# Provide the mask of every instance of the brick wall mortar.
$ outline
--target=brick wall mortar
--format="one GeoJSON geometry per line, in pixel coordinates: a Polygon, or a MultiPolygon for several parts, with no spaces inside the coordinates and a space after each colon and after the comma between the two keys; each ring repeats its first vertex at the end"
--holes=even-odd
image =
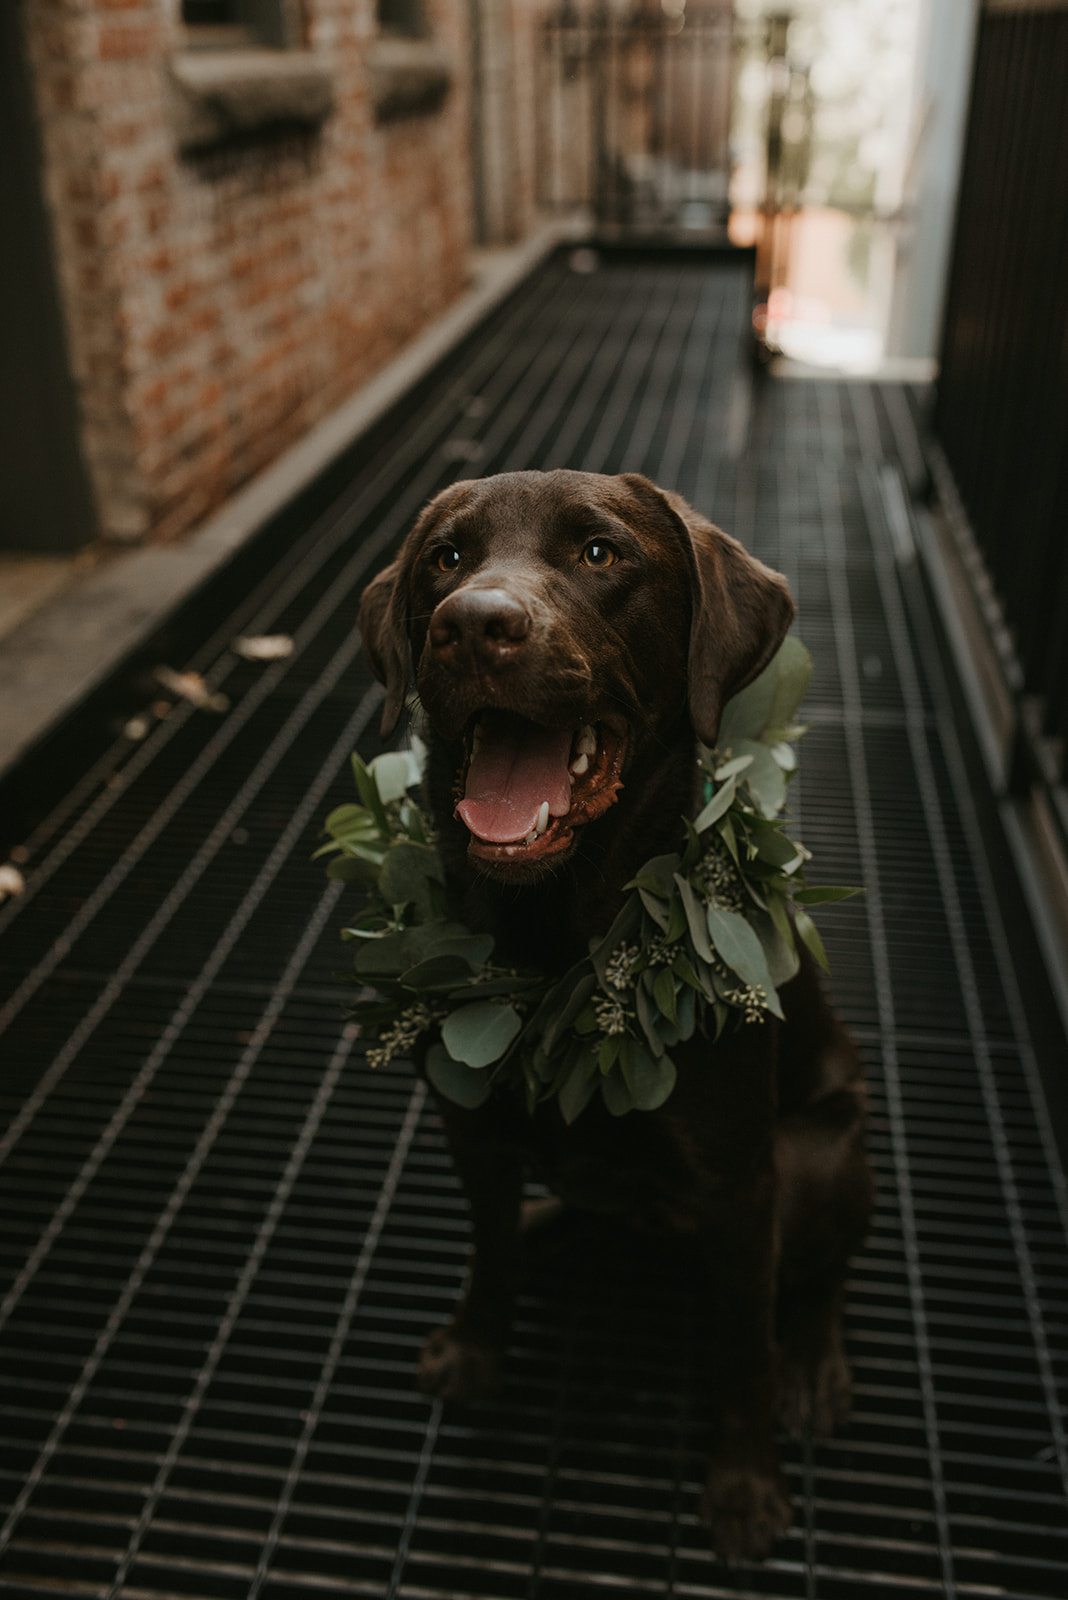
{"type": "Polygon", "coordinates": [[[106,536],[169,539],[188,529],[364,382],[465,287],[471,223],[467,109],[467,49],[464,0],[428,0],[432,31],[447,45],[457,68],[451,93],[440,112],[378,125],[368,95],[366,57],[375,35],[373,0],[305,0],[306,42],[328,54],[335,74],[336,111],[318,133],[266,139],[189,158],[177,153],[166,93],[166,59],[183,41],[177,0],[28,0],[27,31],[45,153],[45,178],[88,461],[106,536]]]}

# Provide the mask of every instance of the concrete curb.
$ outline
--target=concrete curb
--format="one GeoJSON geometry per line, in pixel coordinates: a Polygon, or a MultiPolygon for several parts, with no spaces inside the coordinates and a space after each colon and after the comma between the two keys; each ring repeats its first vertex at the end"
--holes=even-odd
{"type": "Polygon", "coordinates": [[[175,544],[118,552],[71,583],[0,640],[0,775],[42,735],[122,662],[190,592],[223,566],[238,549],[376,421],[513,290],[530,271],[560,243],[586,235],[581,220],[548,224],[520,246],[475,257],[475,285],[349,400],[325,418],[191,534],[175,544]]]}

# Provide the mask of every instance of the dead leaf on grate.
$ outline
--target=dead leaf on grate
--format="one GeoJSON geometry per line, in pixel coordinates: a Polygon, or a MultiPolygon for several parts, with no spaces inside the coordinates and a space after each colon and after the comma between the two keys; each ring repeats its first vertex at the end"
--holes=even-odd
{"type": "Polygon", "coordinates": [[[9,862],[0,865],[0,902],[11,896],[21,895],[25,888],[25,882],[21,873],[13,863],[9,862]]]}
{"type": "Polygon", "coordinates": [[[474,440],[461,438],[452,438],[445,441],[441,447],[441,452],[445,460],[452,463],[473,462],[481,459],[484,453],[484,448],[482,444],[474,440]]]}
{"type": "Polygon", "coordinates": [[[219,713],[226,711],[231,703],[227,696],[209,689],[200,674],[193,672],[180,673],[165,665],[156,668],[154,676],[157,682],[170,692],[183,698],[199,709],[219,713]]]}
{"type": "Polygon", "coordinates": [[[239,636],[232,640],[231,647],[242,658],[254,661],[268,661],[288,658],[293,653],[294,643],[291,636],[284,634],[277,635],[239,636]]]}

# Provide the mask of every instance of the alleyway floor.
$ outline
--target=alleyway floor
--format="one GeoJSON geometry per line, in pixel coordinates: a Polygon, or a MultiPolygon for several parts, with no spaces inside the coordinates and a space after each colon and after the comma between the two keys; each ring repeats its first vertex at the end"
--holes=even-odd
{"type": "Polygon", "coordinates": [[[180,702],[141,739],[101,743],[76,784],[50,795],[25,856],[26,893],[0,907],[0,1089],[7,1131],[0,1139],[0,1383],[0,1594],[298,1600],[314,1594],[551,1600],[579,1595],[1060,1597],[1068,1592],[1068,1454],[1062,1408],[1068,1344],[1066,1200],[1025,1017],[985,861],[954,713],[924,619],[902,487],[917,473],[916,395],[902,387],[755,375],[744,346],[750,292],[744,268],[722,260],[617,255],[585,274],[555,256],[490,321],[343,493],[174,664],[201,674],[225,711],[180,702]],[[326,812],[350,797],[349,750],[375,755],[380,691],[361,660],[354,618],[359,592],[431,494],[455,477],[547,465],[642,472],[683,494],[789,579],[816,668],[792,810],[822,882],[863,883],[865,895],[819,912],[837,1003],[859,1042],[871,1077],[879,1213],[849,1282],[848,1331],[857,1384],[853,1422],[832,1442],[784,1441],[797,1519],[764,1566],[727,1570],[711,1559],[697,1509],[701,1422],[694,1378],[704,1356],[701,1311],[661,1250],[634,1272],[639,1247],[596,1231],[533,1261],[500,1401],[460,1414],[416,1394],[412,1372],[422,1338],[447,1313],[465,1273],[466,1221],[431,1103],[406,1066],[371,1073],[344,1017],[346,891],[310,860],[326,812]],[[231,652],[234,635],[291,634],[293,655],[259,664],[231,652]]]}

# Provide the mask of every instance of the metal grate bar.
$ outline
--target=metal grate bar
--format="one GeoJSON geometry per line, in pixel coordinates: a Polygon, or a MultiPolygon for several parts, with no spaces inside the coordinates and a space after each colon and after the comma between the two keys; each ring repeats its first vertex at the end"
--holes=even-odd
{"type": "Polygon", "coordinates": [[[869,937],[882,1038],[881,1065],[885,1087],[905,1253],[909,1298],[918,1364],[943,1590],[948,1600],[957,1593],[942,1464],[929,1331],[911,1173],[904,1099],[898,1071],[894,998],[884,919],[876,829],[870,794],[855,633],[844,567],[844,540],[834,482],[825,475],[821,483],[829,585],[840,682],[842,686],[845,740],[863,870],[869,937]]]}

